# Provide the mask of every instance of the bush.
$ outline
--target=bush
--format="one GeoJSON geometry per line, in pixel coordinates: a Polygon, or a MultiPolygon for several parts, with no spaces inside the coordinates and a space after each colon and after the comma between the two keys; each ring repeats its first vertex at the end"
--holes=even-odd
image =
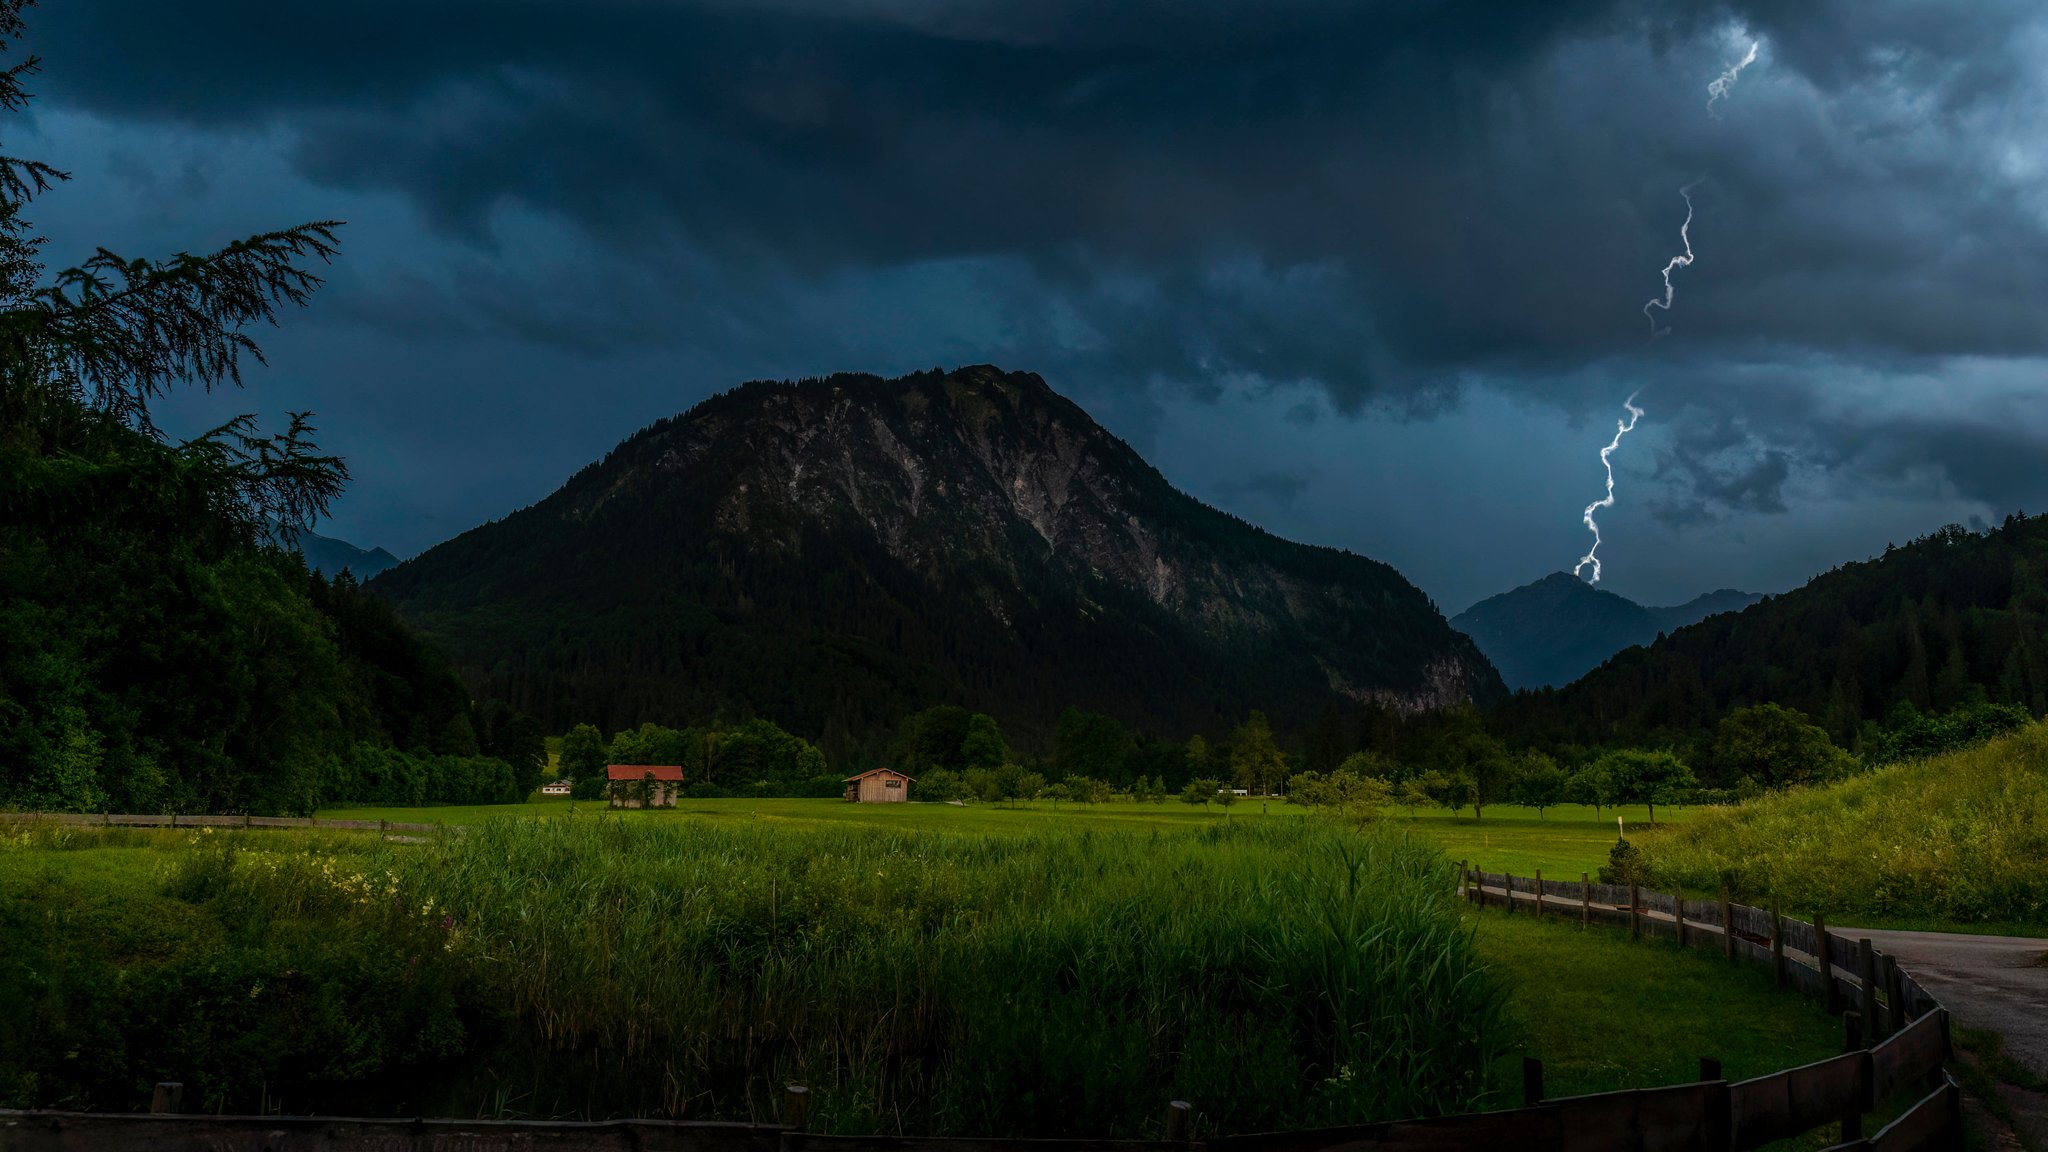
{"type": "Polygon", "coordinates": [[[430,804],[487,804],[518,803],[527,799],[511,766],[504,761],[489,757],[415,754],[360,743],[334,764],[326,790],[337,804],[408,807],[430,804]]]}

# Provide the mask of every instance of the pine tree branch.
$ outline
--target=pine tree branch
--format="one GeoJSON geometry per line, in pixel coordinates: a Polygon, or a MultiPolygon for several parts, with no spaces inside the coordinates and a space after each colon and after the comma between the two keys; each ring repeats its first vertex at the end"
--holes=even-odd
{"type": "Polygon", "coordinates": [[[209,390],[221,382],[241,384],[240,365],[244,353],[263,363],[262,351],[241,329],[254,322],[273,322],[283,305],[304,305],[323,280],[302,265],[312,260],[327,262],[338,252],[337,221],[321,221],[246,238],[206,257],[182,253],[166,261],[126,260],[103,248],[81,266],[66,270],[23,307],[0,318],[21,345],[38,348],[63,385],[82,402],[111,413],[140,429],[150,430],[149,405],[175,383],[196,383],[209,390]]]}

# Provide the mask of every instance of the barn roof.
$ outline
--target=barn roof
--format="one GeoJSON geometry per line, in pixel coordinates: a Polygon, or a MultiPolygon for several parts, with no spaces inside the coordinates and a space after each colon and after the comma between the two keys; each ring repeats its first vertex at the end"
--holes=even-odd
{"type": "Polygon", "coordinates": [[[847,777],[842,781],[848,783],[878,775],[884,775],[897,776],[915,783],[915,778],[896,770],[884,768],[877,768],[852,776],[847,777]]]}
{"type": "Polygon", "coordinates": [[[683,780],[683,767],[673,765],[607,765],[606,771],[608,779],[614,781],[638,781],[650,774],[658,781],[672,781],[679,782],[683,780]]]}

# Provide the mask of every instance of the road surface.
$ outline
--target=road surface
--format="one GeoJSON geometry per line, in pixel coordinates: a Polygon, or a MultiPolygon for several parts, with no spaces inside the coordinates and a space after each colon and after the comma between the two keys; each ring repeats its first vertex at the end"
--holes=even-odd
{"type": "Polygon", "coordinates": [[[1922,932],[1892,931],[1837,927],[1832,931],[1850,938],[1868,937],[1878,951],[1890,954],[1950,1011],[1952,1021],[1967,1027],[1997,1032],[2004,1036],[2006,1053],[2038,1076],[2048,1077],[2048,939],[1922,932]]]}

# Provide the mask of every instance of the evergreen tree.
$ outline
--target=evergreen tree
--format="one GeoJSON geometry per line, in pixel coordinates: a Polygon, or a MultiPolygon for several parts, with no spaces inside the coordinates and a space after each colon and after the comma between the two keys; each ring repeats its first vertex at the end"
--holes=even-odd
{"type": "Polygon", "coordinates": [[[1334,772],[1344,760],[1345,752],[1342,718],[1335,699],[1325,703],[1309,736],[1306,760],[1307,770],[1324,775],[1334,772]]]}

